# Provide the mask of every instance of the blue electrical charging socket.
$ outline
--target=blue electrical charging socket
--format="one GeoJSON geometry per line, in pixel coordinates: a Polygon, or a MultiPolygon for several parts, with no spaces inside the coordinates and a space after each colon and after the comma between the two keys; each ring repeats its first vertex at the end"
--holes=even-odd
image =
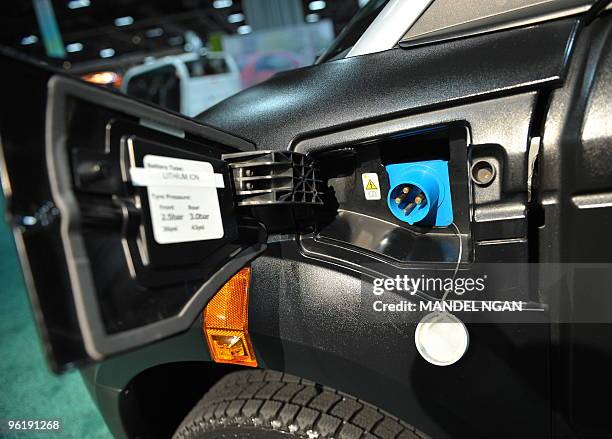
{"type": "Polygon", "coordinates": [[[431,160],[427,161],[393,164],[385,166],[389,177],[390,189],[387,198],[388,206],[393,215],[401,221],[412,225],[445,227],[453,223],[453,211],[448,166],[448,162],[443,160],[431,160]]]}

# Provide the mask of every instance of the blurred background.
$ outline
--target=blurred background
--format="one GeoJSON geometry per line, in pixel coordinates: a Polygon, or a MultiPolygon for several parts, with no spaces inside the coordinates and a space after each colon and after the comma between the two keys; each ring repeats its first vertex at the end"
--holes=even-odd
{"type": "MultiPolygon", "coordinates": [[[[276,73],[309,65],[325,51],[327,59],[339,56],[354,42],[387,0],[192,0],[5,0],[0,3],[0,45],[2,49],[45,63],[90,82],[117,90],[189,116],[194,116],[230,95],[264,80],[276,73]],[[358,24],[349,32],[341,32],[351,22],[358,24]]],[[[110,434],[76,371],[56,377],[48,370],[36,332],[11,234],[4,221],[0,222],[0,419],[60,419],[64,430],[58,434],[31,433],[34,437],[109,438],[110,434]]],[[[0,195],[0,218],[4,218],[3,200],[0,195]]],[[[0,437],[21,437],[8,434],[0,432],[0,437]]]]}
{"type": "MultiPolygon", "coordinates": [[[[267,79],[274,73],[310,65],[330,44],[361,8],[370,2],[366,0],[51,0],[17,1],[7,0],[0,5],[0,44],[57,67],[91,82],[118,89],[123,92],[190,116],[194,116],[232,94],[267,79]]],[[[373,0],[368,7],[385,2],[373,0]]]]}

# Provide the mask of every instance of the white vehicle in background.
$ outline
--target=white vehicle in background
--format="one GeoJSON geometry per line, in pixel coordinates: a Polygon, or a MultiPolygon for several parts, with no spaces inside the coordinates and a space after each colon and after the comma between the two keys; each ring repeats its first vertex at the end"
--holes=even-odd
{"type": "Polygon", "coordinates": [[[174,56],[169,56],[149,61],[131,68],[125,74],[120,89],[123,93],[143,99],[192,117],[241,90],[240,72],[236,63],[232,56],[223,52],[213,52],[205,51],[202,53],[192,52],[174,56]]]}

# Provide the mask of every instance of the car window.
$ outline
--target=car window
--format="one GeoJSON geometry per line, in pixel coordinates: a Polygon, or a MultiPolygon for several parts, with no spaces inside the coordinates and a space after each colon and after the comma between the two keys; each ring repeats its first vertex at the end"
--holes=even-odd
{"type": "Polygon", "coordinates": [[[374,20],[388,2],[390,0],[370,0],[353,18],[345,28],[341,32],[338,37],[322,55],[317,61],[317,63],[325,62],[335,58],[335,57],[351,48],[357,41],[374,20]]]}

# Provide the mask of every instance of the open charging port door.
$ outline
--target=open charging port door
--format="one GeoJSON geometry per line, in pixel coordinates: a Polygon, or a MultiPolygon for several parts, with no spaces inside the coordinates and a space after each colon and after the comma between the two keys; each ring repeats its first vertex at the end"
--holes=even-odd
{"type": "Polygon", "coordinates": [[[52,369],[59,370],[97,360],[173,335],[190,327],[212,295],[232,276],[265,249],[265,230],[255,221],[240,217],[236,212],[231,171],[221,155],[253,150],[252,144],[180,116],[115,93],[3,55],[1,101],[13,103],[2,107],[0,134],[2,142],[2,181],[7,207],[35,315],[52,369]]]}

